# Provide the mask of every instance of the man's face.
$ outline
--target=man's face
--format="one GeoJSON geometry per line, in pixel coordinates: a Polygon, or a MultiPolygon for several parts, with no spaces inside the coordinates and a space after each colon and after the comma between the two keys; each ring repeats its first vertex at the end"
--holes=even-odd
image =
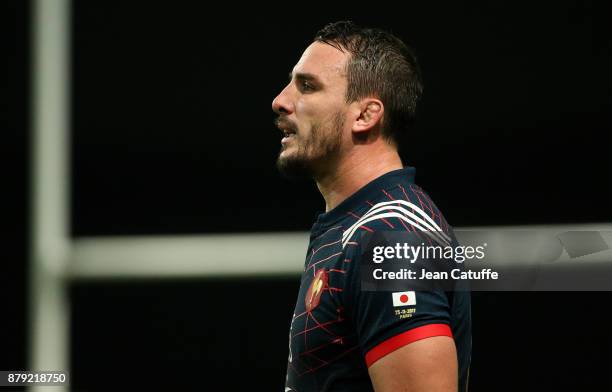
{"type": "Polygon", "coordinates": [[[278,128],[282,130],[281,150],[276,165],[282,173],[292,176],[301,176],[316,177],[324,174],[337,159],[341,151],[348,106],[345,101],[347,85],[347,81],[345,72],[348,55],[327,44],[315,42],[306,49],[290,75],[290,82],[273,101],[272,108],[279,116],[276,121],[278,128]]]}

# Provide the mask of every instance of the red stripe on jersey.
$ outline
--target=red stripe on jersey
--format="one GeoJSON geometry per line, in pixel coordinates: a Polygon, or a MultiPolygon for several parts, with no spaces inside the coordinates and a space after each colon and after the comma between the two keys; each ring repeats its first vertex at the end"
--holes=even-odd
{"type": "MultiPolygon", "coordinates": [[[[402,225],[403,225],[406,230],[407,231],[411,231],[411,229],[412,227],[412,231],[417,231],[411,226],[407,226],[402,219],[398,218],[398,219],[402,225]]],[[[383,189],[382,188],[382,192],[391,200],[394,201],[395,199],[387,192],[383,189]]]]}
{"type": "Polygon", "coordinates": [[[369,367],[378,360],[388,354],[406,345],[425,338],[436,336],[447,336],[452,337],[452,333],[450,327],[446,324],[430,324],[412,329],[394,336],[379,344],[367,352],[365,358],[367,367],[369,367]]]}

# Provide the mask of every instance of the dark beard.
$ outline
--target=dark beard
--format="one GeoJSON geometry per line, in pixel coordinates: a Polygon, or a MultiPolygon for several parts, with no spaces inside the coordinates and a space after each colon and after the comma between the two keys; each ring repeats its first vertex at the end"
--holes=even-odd
{"type": "Polygon", "coordinates": [[[294,180],[299,179],[315,179],[323,174],[329,167],[340,151],[342,131],[344,123],[343,117],[341,113],[336,113],[333,118],[331,126],[333,127],[327,136],[324,136],[320,124],[316,124],[312,127],[309,140],[304,142],[300,145],[300,140],[295,140],[298,144],[298,150],[296,154],[287,158],[281,159],[279,154],[276,164],[277,168],[283,177],[294,180]]]}
{"type": "Polygon", "coordinates": [[[276,162],[276,166],[278,170],[283,177],[287,179],[293,180],[297,180],[312,179],[314,175],[313,171],[307,161],[298,157],[292,157],[287,159],[282,159],[278,158],[276,162]]]}

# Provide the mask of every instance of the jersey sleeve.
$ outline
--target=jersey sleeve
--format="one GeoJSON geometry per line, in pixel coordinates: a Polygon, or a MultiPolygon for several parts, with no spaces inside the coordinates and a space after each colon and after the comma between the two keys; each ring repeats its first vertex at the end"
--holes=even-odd
{"type": "Polygon", "coordinates": [[[360,256],[360,245],[357,241],[353,241],[351,246],[346,248],[346,257],[351,260],[347,285],[343,294],[347,309],[347,313],[351,319],[357,332],[358,341],[368,367],[384,356],[410,343],[433,336],[452,336],[450,325],[451,319],[451,311],[448,297],[444,291],[365,291],[361,291],[360,256]]]}

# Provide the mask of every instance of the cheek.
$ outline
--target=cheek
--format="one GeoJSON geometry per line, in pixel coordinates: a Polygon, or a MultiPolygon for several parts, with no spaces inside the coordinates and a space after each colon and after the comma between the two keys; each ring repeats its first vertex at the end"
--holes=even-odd
{"type": "Polygon", "coordinates": [[[298,118],[310,119],[313,121],[326,117],[330,113],[337,109],[338,103],[336,100],[324,93],[318,93],[314,94],[308,94],[300,96],[295,103],[295,112],[298,118]]]}
{"type": "Polygon", "coordinates": [[[301,100],[296,103],[295,108],[295,120],[299,130],[298,135],[298,139],[303,140],[308,140],[310,137],[312,125],[317,122],[318,113],[316,108],[314,108],[312,104],[301,100]]]}
{"type": "Polygon", "coordinates": [[[305,109],[306,106],[303,100],[299,99],[295,104],[295,108],[296,114],[302,113],[305,109]]]}
{"type": "Polygon", "coordinates": [[[312,117],[316,116],[317,108],[310,103],[305,102],[301,100],[296,103],[295,108],[296,117],[301,121],[308,121],[312,117]]]}

